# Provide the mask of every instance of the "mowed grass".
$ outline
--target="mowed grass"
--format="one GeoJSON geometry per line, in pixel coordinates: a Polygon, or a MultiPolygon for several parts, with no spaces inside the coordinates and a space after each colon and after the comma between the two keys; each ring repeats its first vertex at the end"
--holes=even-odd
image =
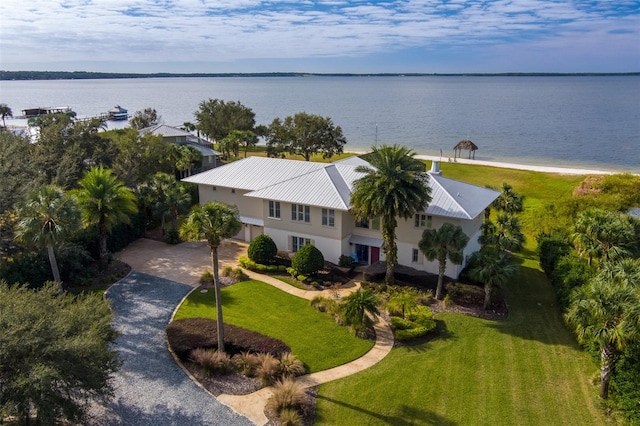
{"type": "Polygon", "coordinates": [[[523,263],[519,276],[505,292],[511,313],[506,321],[490,321],[452,313],[442,313],[435,316],[441,333],[438,338],[417,346],[396,348],[380,363],[351,377],[321,385],[317,400],[316,423],[322,425],[344,424],[355,425],[489,425],[601,425],[607,422],[598,400],[598,387],[591,382],[598,369],[576,343],[574,337],[564,326],[553,295],[542,273],[527,260],[523,263]]]}
{"type": "Polygon", "coordinates": [[[435,316],[441,335],[430,342],[412,347],[397,347],[380,363],[354,376],[321,385],[317,401],[316,424],[383,425],[600,425],[614,422],[605,416],[598,397],[598,386],[591,381],[599,374],[597,367],[586,353],[579,348],[574,337],[565,327],[551,287],[538,265],[532,233],[536,214],[544,204],[570,196],[573,189],[585,176],[567,176],[524,171],[443,163],[443,176],[462,180],[482,186],[488,185],[499,187],[504,182],[510,183],[515,191],[525,196],[527,243],[524,251],[519,255],[521,266],[519,274],[504,290],[510,313],[506,321],[490,321],[452,313],[442,313],[435,316]]]}
{"type": "MultiPolygon", "coordinates": [[[[308,300],[293,296],[260,281],[249,280],[222,289],[223,311],[223,320],[227,323],[249,329],[281,340],[291,347],[292,351],[307,367],[310,372],[319,371],[347,363],[365,354],[373,345],[372,341],[356,338],[344,327],[337,325],[333,319],[311,307],[308,300]]],[[[184,301],[176,315],[176,319],[192,317],[215,318],[216,314],[214,293],[212,290],[206,293],[194,292],[184,301]]]]}

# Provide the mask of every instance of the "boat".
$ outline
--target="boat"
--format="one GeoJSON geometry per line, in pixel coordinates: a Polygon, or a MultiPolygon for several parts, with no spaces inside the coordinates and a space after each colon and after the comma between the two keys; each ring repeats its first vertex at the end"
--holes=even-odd
{"type": "Polygon", "coordinates": [[[70,114],[75,115],[75,114],[68,105],[67,107],[42,107],[30,108],[22,110],[24,118],[31,118],[49,114],[70,114]]]}
{"type": "Polygon", "coordinates": [[[129,118],[127,109],[122,108],[120,105],[116,105],[116,106],[108,111],[107,116],[108,116],[108,120],[115,121],[121,121],[126,120],[129,118]]]}

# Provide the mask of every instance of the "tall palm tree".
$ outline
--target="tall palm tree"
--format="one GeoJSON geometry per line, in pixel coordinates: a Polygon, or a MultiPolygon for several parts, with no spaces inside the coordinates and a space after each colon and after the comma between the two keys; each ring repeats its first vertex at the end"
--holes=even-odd
{"type": "Polygon", "coordinates": [[[239,219],[239,214],[236,207],[232,207],[216,201],[212,201],[202,205],[197,205],[193,207],[190,214],[182,225],[181,230],[181,236],[186,239],[190,240],[194,240],[206,239],[210,249],[212,264],[214,282],[215,298],[217,313],[217,330],[218,350],[224,351],[224,339],[222,307],[218,269],[218,248],[224,239],[230,238],[240,232],[242,225],[239,219]]]}
{"type": "Polygon", "coordinates": [[[383,145],[379,147],[372,147],[372,153],[366,157],[371,166],[357,166],[356,171],[365,174],[354,183],[354,187],[351,197],[351,211],[357,220],[367,220],[372,218],[381,217],[382,225],[382,236],[384,243],[386,270],[385,281],[391,284],[394,280],[393,270],[397,262],[396,230],[398,218],[407,219],[412,218],[417,212],[424,211],[431,200],[430,194],[431,190],[427,183],[428,175],[420,173],[424,171],[424,165],[413,158],[415,154],[412,150],[396,145],[391,146],[383,145]]]}
{"type": "Polygon", "coordinates": [[[128,215],[137,212],[136,198],[132,191],[123,185],[111,171],[100,166],[91,168],[78,183],[80,188],[74,191],[82,212],[83,220],[87,225],[97,225],[99,241],[99,265],[101,269],[105,269],[108,262],[107,235],[116,224],[123,223],[129,223],[130,219],[128,215]]]}
{"type": "Polygon", "coordinates": [[[618,354],[630,344],[636,342],[640,337],[640,303],[639,286],[627,284],[625,274],[615,274],[600,273],[587,284],[579,288],[572,294],[571,303],[565,317],[568,323],[573,326],[581,343],[594,343],[598,345],[601,355],[601,376],[600,397],[604,399],[608,397],[609,384],[618,354]]]}
{"type": "Polygon", "coordinates": [[[3,123],[3,127],[7,128],[6,127],[5,117],[13,117],[13,113],[11,109],[8,105],[4,103],[0,103],[0,114],[2,118],[3,123]]]}
{"type": "Polygon", "coordinates": [[[166,173],[158,172],[151,179],[148,186],[147,196],[154,210],[161,215],[164,233],[164,218],[167,213],[170,218],[172,231],[176,232],[178,229],[177,223],[178,215],[189,207],[191,201],[191,197],[184,185],[177,181],[175,177],[166,173]]]}
{"type": "Polygon", "coordinates": [[[461,227],[449,223],[445,223],[438,229],[425,229],[418,244],[419,249],[429,261],[438,260],[439,264],[438,280],[435,298],[441,301],[444,276],[446,269],[447,257],[453,264],[461,264],[463,260],[463,250],[467,245],[469,238],[464,232],[461,227]]]}
{"type": "Polygon", "coordinates": [[[512,263],[511,256],[508,252],[498,250],[492,247],[486,247],[475,253],[470,261],[471,267],[469,271],[471,278],[483,284],[485,295],[483,309],[487,310],[491,306],[492,300],[492,295],[495,288],[502,286],[514,277],[517,272],[518,268],[517,264],[512,263]]]}
{"type": "Polygon", "coordinates": [[[23,208],[20,213],[21,218],[18,223],[16,236],[23,241],[32,241],[38,246],[47,248],[51,268],[54,281],[61,283],[60,273],[55,255],[54,246],[58,243],[67,235],[77,230],[80,223],[80,211],[74,199],[66,195],[62,189],[48,184],[30,193],[23,208]]]}
{"type": "Polygon", "coordinates": [[[375,316],[379,313],[375,294],[370,289],[364,290],[361,289],[344,298],[344,313],[346,322],[352,326],[357,333],[361,332],[366,327],[370,324],[371,320],[367,316],[367,312],[375,316]]]}

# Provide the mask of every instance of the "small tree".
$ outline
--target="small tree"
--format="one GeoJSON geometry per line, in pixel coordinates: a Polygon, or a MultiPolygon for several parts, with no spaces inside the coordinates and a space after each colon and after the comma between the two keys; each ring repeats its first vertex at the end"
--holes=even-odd
{"type": "Polygon", "coordinates": [[[218,248],[224,239],[230,238],[237,234],[242,228],[242,224],[239,219],[239,214],[237,208],[228,206],[215,200],[202,205],[197,205],[193,207],[190,214],[181,227],[181,234],[184,238],[195,241],[205,238],[210,248],[214,281],[215,297],[216,301],[218,350],[224,351],[224,335],[222,309],[218,268],[218,248]]]}
{"type": "Polygon", "coordinates": [[[312,274],[320,270],[324,267],[324,258],[320,250],[308,243],[295,253],[292,259],[292,266],[297,272],[297,273],[305,275],[312,274]]]}
{"type": "Polygon", "coordinates": [[[453,264],[461,264],[463,260],[463,250],[467,245],[469,238],[464,232],[462,228],[449,223],[445,223],[438,230],[430,229],[425,229],[421,239],[418,244],[421,252],[426,256],[429,261],[438,260],[439,264],[438,282],[436,292],[436,299],[441,300],[447,257],[453,264]]]}
{"type": "Polygon", "coordinates": [[[249,245],[247,253],[249,258],[253,261],[257,263],[263,264],[271,262],[277,253],[277,246],[271,237],[265,234],[261,234],[254,239],[249,245]]]}
{"type": "Polygon", "coordinates": [[[20,214],[21,218],[17,228],[17,237],[23,241],[33,242],[39,247],[46,247],[48,254],[54,281],[61,283],[61,278],[54,250],[54,246],[62,241],[65,236],[77,230],[80,225],[80,211],[74,199],[66,195],[63,190],[54,186],[45,186],[30,193],[26,202],[20,214]]]}
{"type": "Polygon", "coordinates": [[[158,124],[162,118],[157,114],[157,111],[153,108],[146,108],[142,111],[137,111],[134,115],[129,122],[130,126],[136,129],[140,130],[158,124]]]}
{"type": "Polygon", "coordinates": [[[4,281],[0,281],[0,362],[0,419],[15,415],[21,423],[29,424],[31,415],[35,413],[37,424],[50,425],[65,423],[82,424],[89,400],[110,397],[113,393],[109,379],[119,366],[118,355],[112,345],[118,335],[112,324],[113,315],[107,302],[97,293],[74,296],[58,294],[58,286],[50,282],[38,291],[33,291],[22,285],[8,286],[4,281]]]}
{"type": "Polygon", "coordinates": [[[373,323],[367,314],[376,315],[379,313],[377,306],[377,301],[375,295],[371,289],[366,290],[360,290],[351,294],[344,299],[344,313],[347,324],[351,325],[358,334],[373,323]]]}
{"type": "Polygon", "coordinates": [[[480,251],[473,254],[470,263],[472,265],[469,271],[471,278],[484,284],[484,289],[485,295],[483,309],[487,310],[491,306],[492,300],[492,296],[494,289],[505,284],[514,277],[518,269],[518,265],[512,263],[510,254],[506,252],[497,250],[491,247],[485,247],[480,251]]]}
{"type": "Polygon", "coordinates": [[[11,108],[6,104],[4,103],[0,103],[0,115],[2,119],[3,123],[3,127],[6,127],[5,117],[13,117],[13,113],[11,108]]]}

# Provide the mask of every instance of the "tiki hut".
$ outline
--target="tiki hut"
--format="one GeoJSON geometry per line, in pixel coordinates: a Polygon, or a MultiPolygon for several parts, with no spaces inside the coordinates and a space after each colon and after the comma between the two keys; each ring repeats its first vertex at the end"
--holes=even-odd
{"type": "Polygon", "coordinates": [[[473,154],[473,159],[475,159],[475,152],[478,148],[470,139],[464,139],[455,145],[454,150],[454,158],[461,157],[461,150],[468,150],[469,154],[468,158],[471,159],[473,154]]]}

